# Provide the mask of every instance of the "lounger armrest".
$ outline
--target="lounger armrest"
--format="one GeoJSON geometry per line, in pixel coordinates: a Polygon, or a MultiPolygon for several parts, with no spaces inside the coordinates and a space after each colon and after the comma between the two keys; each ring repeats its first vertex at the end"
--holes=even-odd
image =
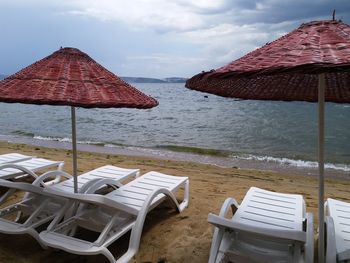
{"type": "Polygon", "coordinates": [[[232,215],[234,215],[235,211],[238,209],[239,205],[237,201],[233,198],[227,198],[223,204],[220,211],[219,216],[224,217],[226,217],[229,210],[230,208],[232,212],[232,215]]]}
{"type": "Polygon", "coordinates": [[[208,218],[208,222],[220,228],[228,228],[234,230],[242,231],[261,235],[263,236],[276,238],[281,239],[297,241],[304,243],[306,242],[306,233],[302,231],[271,229],[262,228],[255,226],[247,225],[227,219],[211,213],[209,213],[208,218]]]}
{"type": "MultiPolygon", "coordinates": [[[[63,177],[67,179],[71,179],[72,177],[73,176],[65,172],[58,170],[55,171],[50,171],[43,174],[36,179],[32,184],[37,186],[42,185],[44,187],[48,185],[43,182],[48,178],[53,177],[59,178],[63,177]]],[[[56,181],[55,179],[54,181],[56,181]]]]}
{"type": "MultiPolygon", "coordinates": [[[[217,255],[221,242],[224,232],[223,230],[215,226],[211,245],[210,252],[209,263],[214,263],[216,260],[217,255]]],[[[233,216],[239,206],[238,202],[233,198],[227,198],[224,202],[221,208],[219,215],[221,217],[226,218],[228,215],[229,210],[231,209],[232,213],[233,216]]]]}
{"type": "Polygon", "coordinates": [[[63,171],[64,163],[65,165],[64,161],[61,161],[58,166],[57,170],[62,171],[63,171]]]}
{"type": "Polygon", "coordinates": [[[25,174],[29,175],[33,177],[35,180],[38,177],[34,172],[20,165],[13,163],[7,163],[9,164],[5,164],[0,166],[0,170],[2,170],[8,168],[16,169],[24,173],[25,174]]]}
{"type": "Polygon", "coordinates": [[[94,193],[103,186],[105,185],[109,185],[115,188],[115,189],[119,188],[123,185],[120,181],[113,179],[107,178],[109,179],[98,179],[98,178],[87,182],[81,187],[80,192],[81,193],[93,194],[94,193]]]}
{"type": "Polygon", "coordinates": [[[313,219],[313,214],[311,213],[306,213],[306,234],[305,253],[305,258],[306,262],[314,262],[314,246],[313,219]]]}
{"type": "Polygon", "coordinates": [[[337,260],[336,247],[335,231],[333,218],[330,216],[326,216],[326,261],[328,263],[336,263],[337,260]]]}
{"type": "MultiPolygon", "coordinates": [[[[62,180],[61,177],[62,179],[62,175],[58,174],[57,174],[56,178],[50,181],[45,183],[45,184],[49,186],[50,185],[52,185],[58,183],[62,180]]],[[[62,171],[63,173],[63,168],[65,163],[62,161],[61,160],[58,164],[57,171],[62,171]]],[[[63,177],[65,177],[64,175],[63,177]]]]}

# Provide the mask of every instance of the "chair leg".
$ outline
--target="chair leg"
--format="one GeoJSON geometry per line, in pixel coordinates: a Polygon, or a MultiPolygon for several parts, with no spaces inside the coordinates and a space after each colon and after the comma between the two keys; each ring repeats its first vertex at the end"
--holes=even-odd
{"type": "Polygon", "coordinates": [[[313,262],[314,260],[314,241],[313,222],[313,217],[312,213],[306,213],[306,235],[305,254],[305,261],[308,262],[313,262]]]}
{"type": "Polygon", "coordinates": [[[188,207],[189,199],[189,181],[188,179],[185,183],[184,196],[183,201],[180,203],[178,207],[179,207],[179,212],[181,212],[186,208],[188,207]]]}
{"type": "MultiPolygon", "coordinates": [[[[107,248],[103,248],[101,252],[101,254],[105,256],[109,261],[110,263],[114,263],[118,262],[119,263],[119,259],[117,262],[114,256],[112,254],[107,248]]],[[[125,263],[127,263],[126,261],[125,263]]]]}
{"type": "Polygon", "coordinates": [[[46,250],[47,248],[48,250],[48,246],[46,246],[41,240],[39,236],[39,234],[36,230],[32,229],[28,229],[27,233],[33,237],[39,244],[42,248],[46,250]]]}
{"type": "Polygon", "coordinates": [[[337,259],[336,260],[337,257],[335,243],[336,245],[335,235],[334,222],[332,217],[328,216],[326,216],[326,260],[327,263],[336,263],[337,259]]]}
{"type": "Polygon", "coordinates": [[[0,198],[0,204],[4,203],[7,199],[9,197],[17,190],[13,189],[8,189],[0,198]]]}
{"type": "Polygon", "coordinates": [[[210,254],[208,263],[214,263],[216,260],[217,256],[221,243],[224,234],[224,230],[219,228],[215,227],[213,236],[210,250],[210,254]]]}

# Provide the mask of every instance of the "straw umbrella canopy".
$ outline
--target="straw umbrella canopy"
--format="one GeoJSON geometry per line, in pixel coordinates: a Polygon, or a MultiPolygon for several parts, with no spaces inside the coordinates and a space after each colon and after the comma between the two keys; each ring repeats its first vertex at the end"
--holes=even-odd
{"type": "Polygon", "coordinates": [[[144,94],[121,79],[103,67],[86,54],[75,48],[60,48],[59,50],[10,76],[0,82],[0,102],[33,104],[44,105],[59,105],[71,107],[72,130],[73,167],[74,185],[74,191],[77,192],[77,162],[75,112],[75,107],[92,108],[137,108],[142,109],[151,108],[157,106],[158,102],[154,99],[144,94]]]}
{"type": "Polygon", "coordinates": [[[319,262],[324,262],[324,145],[324,102],[350,103],[350,26],[340,21],[331,20],[329,21],[316,21],[303,24],[297,29],[278,39],[218,69],[200,73],[187,81],[186,86],[191,89],[207,92],[227,97],[264,100],[306,101],[319,103],[319,137],[318,141],[319,177],[319,202],[318,206],[319,224],[319,262]]]}

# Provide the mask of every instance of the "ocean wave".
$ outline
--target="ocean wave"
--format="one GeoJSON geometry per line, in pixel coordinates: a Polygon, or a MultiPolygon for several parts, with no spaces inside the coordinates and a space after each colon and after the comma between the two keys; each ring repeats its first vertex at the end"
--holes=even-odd
{"type": "Polygon", "coordinates": [[[122,146],[115,144],[111,143],[107,143],[103,145],[105,146],[103,147],[114,148],[118,148],[122,146]]]}
{"type": "MultiPolygon", "coordinates": [[[[47,136],[49,137],[39,136],[34,136],[33,138],[35,139],[47,141],[67,142],[70,143],[72,142],[72,139],[70,138],[65,137],[63,138],[57,137],[53,137],[47,136]]],[[[78,144],[96,145],[106,146],[105,145],[103,142],[88,141],[77,141],[78,144]]]]}
{"type": "Polygon", "coordinates": [[[33,133],[20,130],[14,130],[16,131],[12,131],[11,134],[23,136],[28,137],[34,137],[34,134],[33,133]]]}
{"type": "Polygon", "coordinates": [[[73,141],[69,138],[65,138],[53,137],[35,136],[33,138],[35,139],[47,141],[51,141],[66,142],[71,142],[73,141]]]}
{"type": "MultiPolygon", "coordinates": [[[[231,157],[233,157],[238,159],[247,160],[251,160],[265,162],[273,162],[278,163],[284,165],[297,167],[310,168],[317,168],[318,166],[318,162],[314,161],[298,160],[293,159],[276,157],[266,156],[257,156],[253,155],[241,156],[235,155],[231,157]]],[[[325,169],[329,169],[338,170],[346,172],[350,172],[350,165],[343,164],[339,164],[325,163],[325,169]]]]}

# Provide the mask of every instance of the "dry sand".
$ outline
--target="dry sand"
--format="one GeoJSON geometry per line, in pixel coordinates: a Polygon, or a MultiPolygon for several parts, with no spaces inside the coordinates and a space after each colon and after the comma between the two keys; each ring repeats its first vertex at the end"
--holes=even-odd
{"type": "MultiPolygon", "coordinates": [[[[140,168],[142,173],[153,170],[173,175],[186,176],[190,177],[190,203],[188,208],[179,215],[171,207],[163,206],[154,210],[148,215],[142,235],[140,249],[133,262],[185,262],[198,263],[207,262],[212,235],[212,226],[207,223],[207,216],[209,212],[218,213],[224,200],[228,197],[233,197],[240,202],[251,185],[274,191],[302,194],[305,199],[308,211],[314,213],[315,227],[317,223],[317,178],[310,176],[282,175],[278,173],[254,170],[243,170],[231,168],[222,168],[214,166],[188,162],[171,161],[136,157],[116,156],[84,152],[79,152],[78,164],[80,173],[108,164],[129,168],[140,168]]],[[[79,256],[52,249],[44,250],[37,244],[35,240],[27,236],[11,236],[0,234],[0,262],[46,262],[50,263],[67,262],[92,262],[109,262],[102,256],[79,256]]],[[[60,150],[16,144],[0,143],[0,153],[18,152],[52,159],[65,161],[65,170],[71,173],[71,152],[60,150]]],[[[350,184],[350,180],[326,179],[325,196],[343,200],[350,201],[350,195],[348,191],[350,184]]],[[[118,253],[120,248],[127,248],[128,238],[126,237],[111,245],[112,253],[118,253]]]]}

